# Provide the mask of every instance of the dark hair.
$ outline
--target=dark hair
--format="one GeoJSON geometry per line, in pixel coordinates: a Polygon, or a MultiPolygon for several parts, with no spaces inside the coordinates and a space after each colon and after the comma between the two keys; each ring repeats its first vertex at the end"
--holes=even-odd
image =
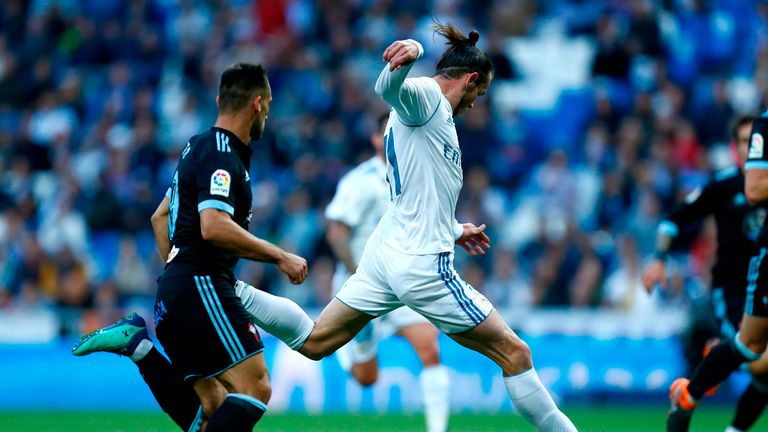
{"type": "Polygon", "coordinates": [[[493,70],[493,66],[488,54],[476,46],[480,34],[473,29],[466,38],[462,32],[450,24],[443,24],[435,20],[434,31],[447,39],[448,48],[441,57],[437,65],[436,75],[452,79],[460,77],[462,74],[475,72],[479,73],[478,84],[487,82],[493,70]]]}
{"type": "Polygon", "coordinates": [[[752,123],[756,120],[757,116],[748,115],[744,115],[736,118],[732,123],[731,132],[732,139],[738,140],[738,130],[743,126],[752,123]]]}
{"type": "Polygon", "coordinates": [[[219,110],[226,112],[232,112],[237,111],[245,107],[258,92],[264,92],[269,84],[268,82],[266,69],[261,64],[237,63],[226,68],[222,74],[219,87],[219,110]]]}

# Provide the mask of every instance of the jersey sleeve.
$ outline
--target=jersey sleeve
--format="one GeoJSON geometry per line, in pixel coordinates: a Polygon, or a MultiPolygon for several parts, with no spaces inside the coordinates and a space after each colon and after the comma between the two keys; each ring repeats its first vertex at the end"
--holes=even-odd
{"type": "Polygon", "coordinates": [[[766,154],[764,147],[764,136],[767,131],[768,133],[768,119],[760,118],[754,121],[747,158],[744,167],[745,170],[758,169],[768,170],[768,154],[766,154]]]}
{"type": "Polygon", "coordinates": [[[343,223],[351,228],[358,226],[362,220],[365,210],[370,206],[368,202],[369,198],[365,184],[358,184],[351,178],[345,178],[340,182],[336,192],[325,211],[325,217],[329,220],[343,223]]]}
{"type": "MultiPolygon", "coordinates": [[[[407,65],[403,66],[398,70],[390,71],[388,62],[380,74],[375,86],[375,91],[380,97],[394,108],[400,120],[407,126],[419,126],[425,123],[436,111],[440,102],[441,93],[438,87],[428,78],[406,78],[415,61],[407,65]]],[[[419,50],[419,59],[423,54],[423,48],[419,42],[409,39],[408,41],[416,44],[419,50]]]]}
{"type": "Polygon", "coordinates": [[[237,159],[236,152],[213,150],[202,155],[197,164],[196,171],[196,182],[198,202],[198,212],[211,208],[227,212],[230,216],[234,216],[235,210],[235,197],[236,185],[244,180],[237,159]]]}
{"type": "Polygon", "coordinates": [[[671,237],[675,237],[679,231],[679,227],[684,227],[705,217],[715,212],[716,208],[722,201],[718,198],[718,192],[717,183],[713,181],[706,185],[703,189],[692,192],[686,199],[685,203],[681,204],[671,212],[665,220],[660,223],[660,230],[671,237]]]}

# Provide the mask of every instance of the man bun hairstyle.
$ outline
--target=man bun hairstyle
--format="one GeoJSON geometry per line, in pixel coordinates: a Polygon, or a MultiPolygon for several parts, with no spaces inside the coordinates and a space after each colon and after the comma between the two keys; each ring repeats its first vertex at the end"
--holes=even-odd
{"type": "Polygon", "coordinates": [[[257,94],[265,96],[265,92],[268,85],[267,72],[265,67],[259,64],[243,63],[236,63],[226,68],[221,76],[219,88],[219,109],[224,112],[236,112],[246,107],[257,94]]]}
{"type": "Polygon", "coordinates": [[[479,76],[477,84],[486,83],[490,78],[493,68],[490,58],[486,52],[476,46],[480,36],[479,32],[472,30],[466,37],[461,31],[451,24],[445,24],[435,21],[433,28],[436,33],[446,38],[448,47],[441,57],[437,65],[436,75],[451,79],[459,78],[462,74],[477,72],[479,76]]]}

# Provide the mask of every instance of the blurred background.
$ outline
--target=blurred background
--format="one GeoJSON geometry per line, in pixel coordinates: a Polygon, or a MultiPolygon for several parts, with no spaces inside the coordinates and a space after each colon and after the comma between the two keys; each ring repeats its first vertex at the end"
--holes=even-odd
{"type": "MultiPolygon", "coordinates": [[[[0,9],[0,354],[1,369],[22,371],[1,386],[0,409],[157,409],[128,360],[100,357],[72,360],[67,351],[76,337],[136,309],[149,317],[161,263],[154,246],[149,219],[170,183],[183,144],[215,121],[218,78],[224,67],[239,60],[266,64],[274,98],[266,133],[254,146],[251,176],[254,195],[252,233],[308,258],[311,275],[302,286],[292,286],[273,266],[243,261],[237,275],[260,289],[291,298],[314,314],[330,300],[334,262],[325,238],[324,210],[341,175],[373,153],[368,140],[386,106],[372,92],[384,48],[395,39],[414,38],[425,44],[426,54],[411,74],[431,76],[444,44],[430,30],[433,18],[482,33],[479,44],[492,55],[496,76],[488,95],[456,123],[463,154],[465,180],[456,219],[488,224],[493,252],[479,259],[457,251],[457,266],[467,281],[485,294],[532,347],[541,376],[562,401],[598,404],[610,399],[664,402],[667,385],[697,360],[704,338],[714,330],[707,310],[708,282],[716,244],[711,220],[683,234],[670,261],[669,290],[648,296],[641,287],[640,274],[653,252],[656,227],[663,215],[717,172],[736,164],[729,125],[740,114],[756,114],[768,101],[768,3],[755,0],[440,0],[417,2],[406,0],[4,0],[0,9]],[[136,389],[127,400],[104,400],[104,385],[136,389]],[[41,396],[59,388],[64,398],[41,396]],[[70,387],[72,377],[88,381],[70,387]]],[[[355,401],[345,377],[331,359],[301,367],[317,371],[315,378],[283,364],[305,364],[280,345],[268,340],[277,411],[418,411],[415,356],[396,338],[382,344],[383,390],[367,390],[355,401]]],[[[486,396],[453,398],[454,411],[511,411],[495,367],[454,347],[446,338],[443,355],[458,383],[486,396]]],[[[719,392],[721,401],[731,401],[745,380],[736,377],[719,392]]]]}

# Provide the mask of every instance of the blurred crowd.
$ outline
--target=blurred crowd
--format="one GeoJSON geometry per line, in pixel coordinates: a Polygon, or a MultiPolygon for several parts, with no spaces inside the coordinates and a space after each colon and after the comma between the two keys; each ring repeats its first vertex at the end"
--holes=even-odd
{"type": "Polygon", "coordinates": [[[0,12],[0,312],[15,308],[54,308],[65,320],[64,333],[105,323],[139,304],[150,310],[161,262],[154,248],[149,219],[169,184],[181,149],[189,137],[213,124],[219,72],[237,60],[264,63],[268,67],[274,100],[264,138],[254,144],[251,178],[254,190],[253,233],[308,258],[311,277],[301,286],[291,286],[272,266],[249,262],[241,264],[238,276],[262,289],[291,297],[307,308],[322,307],[330,298],[334,261],[325,239],[323,211],[345,171],[372,154],[369,142],[378,116],[387,109],[371,90],[382,65],[381,52],[394,39],[415,37],[428,48],[418,71],[428,75],[443,47],[428,30],[434,18],[481,32],[480,45],[489,51],[495,64],[495,84],[457,124],[466,178],[456,218],[489,225],[493,253],[479,260],[459,251],[456,260],[466,280],[482,291],[501,309],[552,307],[609,308],[638,313],[660,307],[686,305],[705,294],[715,245],[711,222],[681,237],[667,293],[649,296],[641,289],[640,272],[653,250],[656,225],[664,213],[705,182],[714,171],[735,165],[729,127],[736,115],[755,112],[768,101],[768,5],[761,1],[713,0],[548,1],[454,0],[216,0],[6,0],[0,12]],[[511,40],[542,37],[587,40],[594,54],[587,66],[589,79],[569,101],[559,100],[548,112],[504,108],[493,87],[537,78],[519,70],[508,47],[511,40]]]}

